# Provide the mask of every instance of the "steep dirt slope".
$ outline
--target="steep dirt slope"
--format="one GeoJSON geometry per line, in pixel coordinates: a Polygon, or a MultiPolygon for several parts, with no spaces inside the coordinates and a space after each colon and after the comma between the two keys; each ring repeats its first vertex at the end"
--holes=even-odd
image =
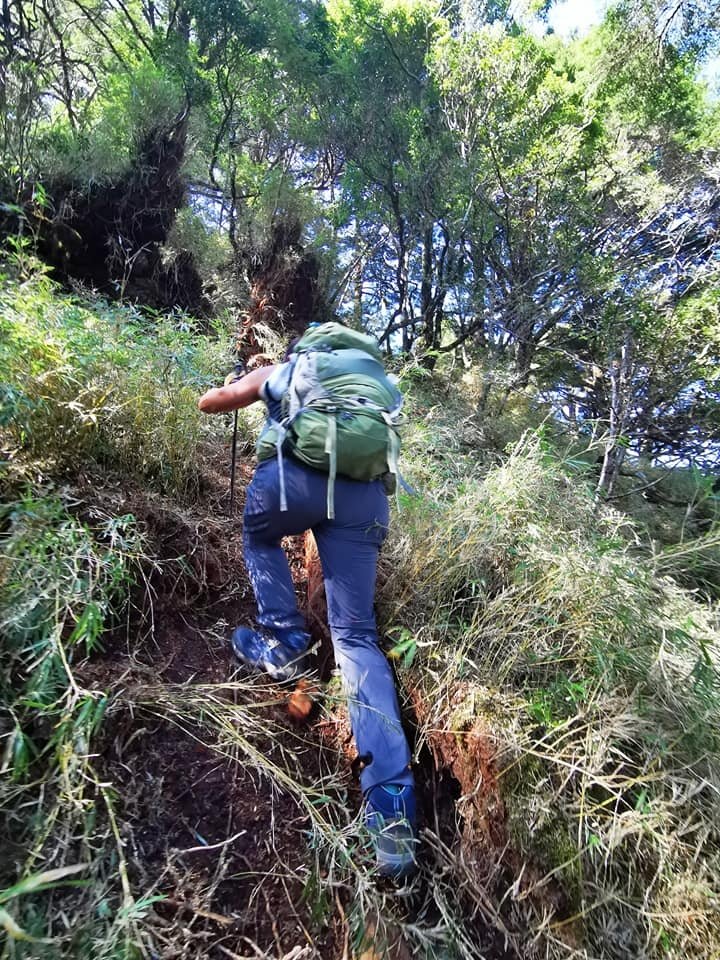
{"type": "MultiPolygon", "coordinates": [[[[455,810],[457,783],[436,767],[437,758],[424,749],[418,774],[422,819],[434,837],[423,849],[424,870],[410,892],[396,898],[390,887],[372,880],[381,898],[390,895],[384,944],[374,934],[376,921],[369,916],[358,934],[357,916],[351,921],[353,890],[348,883],[326,884],[327,869],[310,844],[311,826],[307,806],[260,771],[272,763],[312,791],[322,782],[343,818],[338,827],[347,829],[360,808],[361,794],[350,770],[354,749],[345,711],[334,699],[317,708],[308,722],[298,723],[288,713],[288,691],[238,670],[226,642],[233,623],[253,621],[254,605],[241,557],[242,492],[236,518],[227,518],[225,462],[210,462],[205,498],[200,507],[184,511],[154,495],[88,480],[78,491],[87,512],[133,513],[145,526],[151,552],[161,560],[138,591],[138,609],[98,654],[83,664],[77,676],[87,688],[111,691],[111,705],[103,728],[100,772],[118,791],[120,828],[130,881],[135,897],[158,898],[149,907],[144,936],[149,956],[180,958],[263,957],[331,960],[405,958],[411,953],[398,932],[397,920],[434,925],[443,921],[434,902],[432,882],[438,843],[448,853],[458,840],[455,810]],[[247,738],[250,752],[238,746],[239,734],[247,738]]],[[[311,535],[286,541],[301,604],[318,648],[318,668],[326,681],[333,667],[319,562],[311,535]]],[[[467,932],[489,958],[512,957],[481,911],[468,909],[467,932]]],[[[241,463],[238,488],[241,492],[251,475],[251,465],[241,463]]]]}

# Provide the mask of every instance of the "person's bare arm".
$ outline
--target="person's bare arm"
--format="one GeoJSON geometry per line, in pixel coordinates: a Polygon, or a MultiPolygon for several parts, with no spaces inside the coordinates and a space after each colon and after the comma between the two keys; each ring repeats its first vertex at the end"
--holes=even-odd
{"type": "Polygon", "coordinates": [[[245,407],[260,399],[260,389],[275,368],[275,365],[257,368],[240,379],[225,386],[208,390],[198,401],[198,408],[205,413],[219,413],[231,411],[245,407]]]}

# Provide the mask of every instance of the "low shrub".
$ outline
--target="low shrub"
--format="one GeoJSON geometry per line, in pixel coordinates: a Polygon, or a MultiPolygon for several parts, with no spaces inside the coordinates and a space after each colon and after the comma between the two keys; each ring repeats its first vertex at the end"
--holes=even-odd
{"type": "Polygon", "coordinates": [[[197,397],[210,383],[217,382],[228,363],[225,338],[197,337],[192,321],[180,315],[150,318],[131,307],[117,307],[96,300],[92,306],[77,298],[59,295],[53,283],[44,275],[34,275],[21,284],[5,276],[0,289],[0,389],[4,404],[0,425],[9,458],[24,455],[51,476],[75,475],[91,462],[143,479],[159,490],[191,501],[198,493],[203,461],[202,442],[213,437],[221,427],[221,420],[202,416],[197,409],[197,397]]]}
{"type": "Polygon", "coordinates": [[[0,870],[0,925],[5,929],[14,957],[77,955],[109,956],[128,931],[128,920],[108,908],[103,917],[95,911],[100,900],[122,906],[122,893],[112,861],[118,850],[113,833],[113,793],[94,773],[93,747],[109,701],[105,690],[87,689],[75,679],[74,664],[100,646],[107,630],[119,621],[140,568],[147,562],[142,536],[131,516],[107,517],[90,526],[71,514],[61,497],[28,493],[20,500],[2,505],[0,519],[0,703],[4,739],[0,788],[0,825],[9,845],[0,870]],[[48,924],[35,899],[42,891],[67,884],[88,887],[68,907],[73,918],[71,944],[45,940],[48,924]]]}

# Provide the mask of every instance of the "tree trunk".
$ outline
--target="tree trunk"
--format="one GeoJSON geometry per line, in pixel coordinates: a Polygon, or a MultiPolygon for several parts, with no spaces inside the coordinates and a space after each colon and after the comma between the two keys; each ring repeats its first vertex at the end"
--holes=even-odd
{"type": "Polygon", "coordinates": [[[610,370],[611,394],[609,417],[609,431],[599,480],[596,491],[596,497],[607,497],[611,496],[626,453],[626,446],[623,441],[623,434],[627,421],[630,406],[632,371],[632,351],[633,345],[631,332],[627,330],[621,350],[620,358],[613,361],[610,370]]]}
{"type": "Polygon", "coordinates": [[[402,349],[404,353],[409,353],[412,345],[412,335],[409,322],[409,254],[407,246],[406,223],[400,208],[400,198],[395,188],[392,184],[388,189],[396,223],[398,253],[396,273],[398,304],[395,316],[402,322],[402,349]]]}
{"type": "Polygon", "coordinates": [[[421,288],[421,314],[424,327],[424,337],[426,349],[431,349],[435,346],[434,339],[434,325],[432,286],[433,258],[433,244],[432,225],[424,231],[423,240],[422,273],[421,288]]]}

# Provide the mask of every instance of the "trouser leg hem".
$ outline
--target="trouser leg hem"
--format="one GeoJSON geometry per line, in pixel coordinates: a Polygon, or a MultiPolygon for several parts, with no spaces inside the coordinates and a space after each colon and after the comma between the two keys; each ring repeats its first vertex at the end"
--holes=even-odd
{"type": "Polygon", "coordinates": [[[363,795],[366,796],[373,789],[377,786],[383,785],[414,786],[415,780],[412,770],[405,768],[395,774],[388,775],[386,771],[372,771],[373,764],[370,764],[360,772],[360,783],[363,795]]]}

